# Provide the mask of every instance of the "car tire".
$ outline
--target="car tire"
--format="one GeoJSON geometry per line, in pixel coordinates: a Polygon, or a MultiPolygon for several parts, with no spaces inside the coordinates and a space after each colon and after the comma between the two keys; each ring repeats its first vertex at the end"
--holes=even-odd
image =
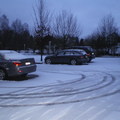
{"type": "Polygon", "coordinates": [[[4,80],[6,77],[6,72],[2,69],[0,69],[0,80],[4,80]]]}
{"type": "Polygon", "coordinates": [[[52,64],[51,59],[46,59],[45,62],[47,64],[51,64],[51,62],[52,64]]]}
{"type": "Polygon", "coordinates": [[[74,59],[73,58],[70,62],[71,65],[77,65],[77,61],[74,59]]]}

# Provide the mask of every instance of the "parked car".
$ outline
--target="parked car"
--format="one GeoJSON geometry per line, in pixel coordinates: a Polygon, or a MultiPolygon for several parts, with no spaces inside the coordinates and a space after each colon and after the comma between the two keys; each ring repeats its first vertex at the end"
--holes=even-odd
{"type": "Polygon", "coordinates": [[[36,66],[34,58],[28,58],[25,56],[15,51],[9,50],[0,50],[0,80],[5,79],[10,76],[19,76],[17,75],[25,76],[29,73],[36,71],[36,66]]]}
{"type": "Polygon", "coordinates": [[[95,53],[91,46],[74,46],[69,49],[80,49],[84,50],[87,54],[88,58],[89,56],[89,61],[87,62],[91,62],[91,60],[95,58],[95,53]]]}
{"type": "Polygon", "coordinates": [[[49,56],[48,55],[45,59],[45,63],[47,64],[58,63],[69,64],[73,65],[87,63],[88,62],[88,58],[86,54],[88,54],[86,52],[82,50],[72,49],[65,49],[67,50],[63,50],[53,55],[49,56]]]}

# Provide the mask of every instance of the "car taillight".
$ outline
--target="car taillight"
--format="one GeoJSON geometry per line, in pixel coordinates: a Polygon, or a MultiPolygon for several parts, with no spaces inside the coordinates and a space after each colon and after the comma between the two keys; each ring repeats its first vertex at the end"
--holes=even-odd
{"type": "Polygon", "coordinates": [[[19,61],[15,61],[12,63],[16,66],[21,66],[23,64],[19,61]]]}
{"type": "Polygon", "coordinates": [[[90,54],[85,54],[88,56],[90,56],[90,54]]]}

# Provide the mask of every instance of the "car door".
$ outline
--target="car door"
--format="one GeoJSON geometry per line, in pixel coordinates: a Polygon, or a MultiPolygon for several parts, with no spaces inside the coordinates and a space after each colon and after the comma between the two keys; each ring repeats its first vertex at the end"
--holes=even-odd
{"type": "Polygon", "coordinates": [[[65,51],[64,58],[64,63],[68,63],[69,64],[71,59],[73,58],[73,52],[71,51],[65,51]]]}
{"type": "Polygon", "coordinates": [[[64,59],[65,55],[64,56],[64,51],[60,51],[62,52],[59,52],[55,55],[53,59],[54,63],[64,63],[64,59]]]}

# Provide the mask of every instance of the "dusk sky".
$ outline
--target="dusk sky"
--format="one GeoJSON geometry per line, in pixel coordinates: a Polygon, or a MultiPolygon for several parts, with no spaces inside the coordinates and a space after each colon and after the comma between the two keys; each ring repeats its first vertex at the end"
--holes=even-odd
{"type": "MultiPolygon", "coordinates": [[[[109,14],[110,14],[113,16],[118,27],[120,28],[120,0],[46,0],[46,5],[47,3],[48,8],[52,13],[56,14],[63,10],[67,10],[69,13],[69,11],[76,16],[78,21],[82,27],[82,35],[83,37],[88,35],[92,33],[97,27],[103,17],[109,14]]],[[[35,1],[37,0],[0,0],[0,17],[2,14],[6,14],[10,21],[10,22],[13,21],[18,18],[19,19],[24,23],[24,22],[28,23],[31,28],[34,24],[34,19],[33,6],[35,6],[35,1]]]]}

